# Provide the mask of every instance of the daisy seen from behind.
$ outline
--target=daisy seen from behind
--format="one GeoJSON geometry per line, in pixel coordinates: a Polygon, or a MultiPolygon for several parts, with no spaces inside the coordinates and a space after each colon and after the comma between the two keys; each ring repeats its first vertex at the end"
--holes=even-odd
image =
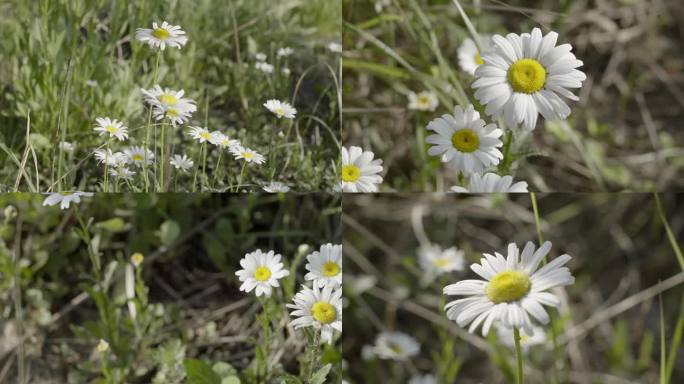
{"type": "Polygon", "coordinates": [[[100,136],[108,134],[110,138],[115,138],[120,141],[125,141],[128,137],[128,128],[121,122],[115,119],[111,119],[107,117],[101,118],[96,118],[97,124],[94,129],[95,131],[100,132],[100,136]]]}
{"type": "Polygon", "coordinates": [[[465,174],[480,173],[487,168],[498,164],[504,156],[498,148],[504,146],[500,138],[504,132],[494,124],[485,125],[485,121],[481,119],[479,113],[475,111],[473,105],[469,105],[465,110],[459,106],[455,106],[453,115],[445,114],[429,123],[427,129],[436,132],[426,138],[426,142],[434,145],[427,150],[430,156],[440,156],[442,162],[446,163],[452,168],[459,170],[465,174]]]}
{"type": "Polygon", "coordinates": [[[157,22],[153,22],[152,29],[140,28],[137,29],[135,34],[136,40],[140,41],[147,44],[153,48],[158,48],[163,51],[164,51],[167,45],[171,47],[180,49],[182,47],[187,43],[188,39],[181,27],[172,25],[164,21],[160,26],[157,22]]]}
{"type": "Polygon", "coordinates": [[[378,188],[378,184],[382,183],[383,178],[379,173],[383,171],[382,163],[382,159],[374,159],[374,153],[370,151],[364,151],[359,147],[355,146],[351,146],[348,151],[345,147],[341,147],[342,162],[340,188],[343,192],[377,192],[378,188]]]}
{"type": "Polygon", "coordinates": [[[543,37],[540,28],[534,28],[531,33],[500,35],[494,35],[491,40],[491,49],[482,55],[484,62],[475,72],[476,81],[471,85],[476,91],[474,95],[482,104],[486,105],[485,113],[496,118],[503,117],[507,125],[511,127],[521,124],[528,130],[535,128],[539,113],[547,120],[562,120],[567,118],[572,110],[561,97],[573,100],[580,100],[569,89],[580,88],[586,77],[584,73],[576,69],[584,64],[576,58],[569,43],[556,46],[558,34],[552,31],[543,37]]]}
{"type": "Polygon", "coordinates": [[[559,307],[560,299],[546,289],[574,284],[574,278],[565,264],[572,258],[566,254],[560,256],[538,269],[539,264],[551,249],[551,243],[547,241],[537,250],[532,242],[527,242],[521,253],[515,243],[509,243],[507,258],[497,252],[493,255],[485,254],[479,263],[471,264],[471,270],[484,279],[474,279],[461,281],[444,287],[443,293],[447,295],[468,296],[448,303],[445,307],[448,318],[455,321],[461,327],[469,325],[468,332],[473,332],[482,324],[482,335],[486,336],[494,323],[499,322],[508,329],[523,330],[531,335],[533,327],[530,315],[541,324],[546,324],[550,321],[549,316],[543,306],[559,307]]]}
{"type": "Polygon", "coordinates": [[[428,91],[422,91],[417,94],[414,92],[410,92],[408,95],[409,102],[408,107],[409,109],[423,111],[435,111],[439,104],[436,94],[428,91]]]}
{"type": "Polygon", "coordinates": [[[246,254],[244,258],[240,260],[240,264],[243,268],[235,273],[241,282],[240,291],[244,291],[248,293],[255,289],[255,295],[270,297],[272,293],[272,288],[280,286],[278,280],[289,275],[289,271],[285,269],[281,260],[282,255],[278,254],[271,250],[264,254],[259,248],[256,251],[246,254]]]}
{"type": "Polygon", "coordinates": [[[307,327],[312,327],[316,330],[320,331],[322,341],[332,344],[335,331],[342,333],[342,288],[329,285],[321,288],[315,282],[312,288],[305,286],[294,296],[293,300],[294,304],[287,304],[286,306],[293,310],[290,315],[297,318],[289,323],[296,329],[307,327]]]}
{"type": "Polygon", "coordinates": [[[289,103],[274,99],[269,99],[266,103],[262,104],[271,112],[276,115],[279,119],[281,118],[294,119],[297,113],[296,109],[289,104],[289,103]]]}
{"type": "MultiPolygon", "coordinates": [[[[537,345],[543,345],[546,341],[546,336],[545,331],[541,326],[533,325],[531,334],[523,329],[520,333],[520,343],[523,350],[526,351],[531,347],[537,345]]],[[[515,348],[515,343],[513,335],[510,331],[499,323],[496,323],[495,327],[496,329],[497,339],[504,345],[510,348],[515,348]]]]}
{"type": "Polygon", "coordinates": [[[523,181],[513,183],[513,178],[509,175],[503,177],[493,173],[488,173],[481,175],[477,173],[473,173],[469,179],[467,188],[459,186],[455,186],[451,188],[451,192],[464,193],[524,193],[528,192],[528,187],[527,182],[523,181]]]}
{"type": "Polygon", "coordinates": [[[315,251],[307,256],[307,263],[305,267],[308,272],[305,276],[305,280],[310,280],[322,287],[331,286],[341,286],[342,282],[342,245],[338,244],[334,245],[330,243],[321,246],[319,251],[315,251]]]}
{"type": "Polygon", "coordinates": [[[188,158],[186,154],[180,155],[176,154],[172,156],[169,162],[176,169],[185,172],[189,171],[193,167],[194,163],[192,159],[188,158]]]}
{"type": "Polygon", "coordinates": [[[77,204],[81,202],[81,197],[92,197],[94,193],[88,192],[74,191],[76,192],[71,192],[51,193],[45,198],[42,205],[45,206],[53,206],[59,204],[62,210],[68,209],[71,203],[77,204]]]}
{"type": "MultiPolygon", "coordinates": [[[[475,75],[475,71],[480,65],[484,64],[480,51],[474,41],[470,38],[465,38],[458,49],[458,59],[460,68],[471,76],[475,75]]],[[[478,41],[482,47],[483,51],[485,52],[489,49],[491,36],[485,35],[481,35],[478,41]]]]}

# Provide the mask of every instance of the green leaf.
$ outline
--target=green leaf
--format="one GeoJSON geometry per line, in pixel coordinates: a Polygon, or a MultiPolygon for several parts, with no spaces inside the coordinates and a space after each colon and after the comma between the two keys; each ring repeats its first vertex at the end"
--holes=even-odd
{"type": "Polygon", "coordinates": [[[125,228],[125,222],[120,217],[116,217],[96,224],[97,228],[112,232],[122,232],[125,228]]]}
{"type": "Polygon", "coordinates": [[[312,377],[310,383],[313,384],[324,384],[326,381],[327,376],[330,371],[332,367],[332,364],[326,364],[317,371],[312,377]]]}
{"type": "Polygon", "coordinates": [[[198,359],[186,359],[183,364],[185,368],[189,384],[221,384],[221,379],[215,371],[206,363],[198,359]]]}
{"type": "Polygon", "coordinates": [[[234,367],[227,363],[223,362],[217,362],[212,366],[213,371],[217,373],[220,377],[229,378],[230,376],[234,376],[237,375],[237,371],[234,367]]]}
{"type": "Polygon", "coordinates": [[[171,245],[180,234],[180,227],[175,221],[171,220],[167,220],[162,224],[158,233],[160,240],[163,245],[171,245]]]}

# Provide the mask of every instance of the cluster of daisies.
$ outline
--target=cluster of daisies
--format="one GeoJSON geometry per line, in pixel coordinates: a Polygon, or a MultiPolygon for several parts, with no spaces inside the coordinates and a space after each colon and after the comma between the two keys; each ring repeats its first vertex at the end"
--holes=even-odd
{"type": "MultiPolygon", "coordinates": [[[[143,137],[143,145],[132,145],[116,150],[112,150],[113,143],[120,143],[129,140],[129,129],[122,121],[108,117],[97,117],[94,130],[101,136],[106,136],[108,140],[93,153],[99,165],[104,165],[104,188],[106,192],[108,177],[120,181],[130,182],[138,173],[148,180],[148,170],[154,170],[154,177],[160,176],[159,184],[165,187],[164,170],[167,163],[181,173],[191,171],[202,158],[206,161],[207,143],[220,151],[226,151],[232,155],[235,160],[258,165],[265,164],[265,156],[220,131],[210,131],[207,127],[189,126],[187,133],[189,138],[202,145],[198,154],[198,159],[194,160],[184,153],[166,154],[164,127],[174,129],[188,123],[197,109],[195,101],[185,96],[185,91],[168,88],[156,84],[150,89],[141,89],[144,102],[149,108],[147,130],[143,137]],[[147,147],[150,136],[149,127],[152,119],[162,126],[161,145],[154,145],[154,152],[147,147]],[[155,163],[155,159],[159,159],[159,164],[155,163]]],[[[168,47],[180,49],[186,45],[188,39],[181,27],[172,25],[165,21],[161,24],[153,23],[151,29],[139,28],[135,34],[137,40],[159,50],[159,55],[168,47]]],[[[297,110],[287,102],[272,99],[267,101],[262,105],[279,119],[295,119],[297,110]]],[[[279,182],[271,182],[262,188],[268,192],[288,192],[289,186],[279,182]]],[[[257,54],[257,67],[266,72],[274,67],[266,62],[266,54],[257,54]]],[[[295,51],[289,47],[278,49],[277,55],[279,59],[287,58],[295,51]]],[[[73,151],[73,146],[70,142],[60,143],[61,148],[66,151],[73,151]]],[[[206,171],[206,162],[201,168],[206,171]]],[[[157,135],[155,128],[155,140],[157,135]]]]}
{"type": "MultiPolygon", "coordinates": [[[[310,326],[320,333],[320,340],[332,344],[335,331],[342,333],[342,246],[328,243],[321,246],[319,250],[311,253],[307,256],[306,272],[304,280],[312,285],[303,284],[301,289],[293,298],[293,303],[287,305],[292,311],[290,315],[297,318],[289,323],[296,329],[310,326]]],[[[241,282],[240,291],[249,292],[254,291],[257,296],[271,297],[280,286],[279,280],[289,275],[290,271],[286,269],[282,261],[282,256],[271,250],[265,253],[258,249],[247,254],[240,261],[241,269],[235,273],[241,282]]]]}
{"type": "MultiPolygon", "coordinates": [[[[563,98],[575,101],[579,98],[570,91],[581,87],[586,75],[577,68],[584,64],[573,55],[571,44],[557,45],[558,34],[552,31],[544,36],[539,28],[534,28],[531,33],[485,36],[478,36],[477,42],[467,37],[458,50],[459,64],[462,70],[476,79],[471,85],[475,91],[474,96],[485,108],[485,113],[492,121],[488,124],[472,104],[455,107],[453,114],[445,114],[429,122],[427,129],[433,133],[426,138],[426,142],[432,145],[427,152],[431,156],[438,156],[443,163],[463,176],[464,185],[451,188],[452,192],[506,192],[527,192],[527,182],[513,182],[512,176],[496,174],[496,170],[510,149],[513,130],[520,126],[524,136],[535,128],[539,115],[548,120],[564,120],[570,115],[571,109],[563,98]],[[507,141],[506,145],[502,140],[503,136],[507,141]]],[[[437,95],[431,91],[408,92],[408,108],[412,110],[434,112],[440,104],[437,95]]],[[[345,174],[345,165],[343,157],[342,183],[350,192],[357,191],[369,192],[367,182],[381,183],[380,177],[367,178],[359,187],[354,182],[359,164],[349,163],[350,172],[345,174]]]]}
{"type": "MultiPolygon", "coordinates": [[[[551,249],[551,243],[547,241],[537,249],[532,242],[527,242],[521,251],[515,243],[508,244],[506,257],[495,251],[493,255],[484,253],[479,263],[470,264],[470,269],[480,278],[463,280],[443,287],[444,295],[465,297],[447,303],[445,309],[447,317],[461,327],[468,327],[468,331],[474,333],[479,327],[483,336],[487,336],[492,326],[496,329],[498,341],[507,346],[514,348],[513,328],[520,331],[521,345],[524,350],[534,345],[545,344],[545,332],[543,328],[533,323],[533,319],[544,326],[551,320],[544,306],[559,307],[561,303],[559,297],[547,291],[553,288],[574,284],[574,278],[566,265],[572,258],[566,254],[544,263],[551,249]]],[[[405,361],[420,353],[420,345],[412,336],[399,332],[381,332],[377,337],[374,344],[364,347],[362,355],[367,359],[375,358],[405,361]]],[[[418,263],[425,273],[433,278],[439,275],[463,271],[465,262],[464,252],[454,247],[443,249],[437,245],[427,245],[418,249],[418,263]]]]}

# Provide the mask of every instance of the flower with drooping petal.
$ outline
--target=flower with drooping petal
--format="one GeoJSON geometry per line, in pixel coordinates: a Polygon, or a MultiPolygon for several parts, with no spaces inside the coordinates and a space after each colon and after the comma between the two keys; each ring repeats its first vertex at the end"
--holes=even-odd
{"type": "Polygon", "coordinates": [[[68,209],[71,203],[77,204],[80,203],[80,197],[92,197],[94,193],[88,192],[74,191],[76,192],[71,192],[51,193],[47,196],[43,202],[42,206],[53,206],[59,204],[62,210],[68,209]]]}
{"type": "MultiPolygon", "coordinates": [[[[532,332],[528,334],[524,329],[521,330],[520,335],[520,344],[522,349],[526,351],[531,347],[537,345],[541,345],[546,343],[546,336],[545,331],[542,327],[534,325],[532,328],[532,332]]],[[[498,323],[495,326],[497,333],[497,339],[503,344],[510,348],[515,348],[515,342],[511,330],[498,323]]]]}
{"type": "Polygon", "coordinates": [[[229,136],[218,131],[211,132],[211,137],[209,141],[212,144],[224,149],[239,145],[240,144],[238,140],[230,139],[229,136]]]}
{"type": "Polygon", "coordinates": [[[413,110],[426,111],[435,111],[439,104],[436,94],[428,91],[423,91],[417,94],[411,91],[408,95],[409,101],[408,108],[413,110]]]}
{"type": "Polygon", "coordinates": [[[152,29],[140,28],[136,30],[135,36],[137,40],[147,44],[153,48],[157,48],[157,47],[163,51],[168,46],[179,49],[185,45],[188,39],[185,35],[185,32],[178,26],[173,26],[165,21],[160,25],[153,21],[152,29]]]}
{"type": "Polygon", "coordinates": [[[475,72],[476,81],[471,85],[476,91],[474,95],[480,103],[486,105],[485,113],[496,118],[502,117],[510,128],[522,123],[523,127],[530,130],[535,128],[539,113],[547,120],[562,120],[567,118],[571,111],[561,96],[571,100],[579,100],[569,89],[581,87],[586,75],[577,69],[584,64],[571,53],[572,47],[569,43],[556,46],[558,34],[552,31],[543,37],[539,28],[534,28],[531,34],[525,33],[521,35],[511,33],[506,36],[494,35],[491,41],[492,45],[490,50],[482,55],[484,62],[475,72]]]}
{"type": "Polygon", "coordinates": [[[191,126],[188,134],[194,139],[198,141],[200,143],[211,142],[212,138],[212,135],[210,131],[205,127],[191,126]]]}
{"type": "Polygon", "coordinates": [[[496,165],[503,159],[503,155],[498,148],[504,146],[499,138],[504,132],[494,124],[486,124],[471,104],[465,110],[460,106],[454,107],[454,115],[445,114],[429,123],[427,129],[436,132],[426,138],[426,142],[434,145],[428,149],[428,154],[432,156],[440,156],[442,162],[446,163],[452,168],[459,170],[465,174],[480,173],[489,166],[496,165]]]}
{"type": "Polygon", "coordinates": [[[283,118],[294,119],[296,115],[297,111],[294,107],[292,107],[289,103],[274,99],[271,99],[262,105],[265,107],[279,118],[283,118]]]}
{"type": "Polygon", "coordinates": [[[263,253],[260,249],[251,253],[247,253],[244,258],[240,260],[240,264],[243,268],[235,273],[243,283],[240,287],[240,291],[250,292],[254,289],[257,296],[263,295],[269,297],[271,296],[273,287],[279,287],[279,279],[289,275],[289,271],[285,269],[282,262],[280,261],[282,256],[271,250],[267,253],[263,253]]]}
{"type": "MultiPolygon", "coordinates": [[[[474,41],[470,38],[465,38],[463,42],[458,49],[458,53],[459,65],[463,71],[467,72],[468,74],[472,76],[477,68],[484,63],[481,56],[481,53],[474,41]]],[[[489,48],[491,36],[487,35],[480,35],[479,42],[484,52],[487,52],[489,48]]]]}
{"type": "Polygon", "coordinates": [[[543,305],[558,307],[561,300],[553,294],[546,291],[552,288],[574,284],[574,278],[565,265],[572,258],[566,254],[556,258],[538,269],[539,264],[551,249],[551,243],[547,241],[537,250],[532,242],[527,243],[521,253],[515,243],[509,243],[507,258],[497,252],[493,255],[487,254],[477,263],[471,265],[471,270],[485,280],[464,280],[444,287],[443,294],[468,297],[446,303],[445,309],[448,317],[462,327],[470,324],[468,331],[473,332],[482,324],[482,335],[486,336],[494,323],[499,322],[508,329],[522,329],[528,334],[532,334],[532,323],[530,315],[542,324],[547,324],[550,319],[543,305]]]}
{"type": "Polygon", "coordinates": [[[293,299],[294,304],[286,304],[287,307],[294,310],[290,315],[297,318],[289,323],[296,329],[307,327],[312,327],[316,330],[320,331],[322,341],[332,344],[334,331],[342,332],[342,291],[341,287],[327,286],[323,288],[314,283],[313,289],[306,286],[302,286],[302,290],[297,293],[293,299]]]}
{"type": "Polygon", "coordinates": [[[290,187],[287,185],[281,182],[276,181],[272,181],[268,184],[263,186],[262,188],[265,192],[272,193],[285,193],[290,191],[290,187]]]}
{"type": "Polygon", "coordinates": [[[374,153],[370,151],[363,151],[360,147],[352,146],[348,150],[342,146],[342,160],[341,179],[339,187],[343,192],[377,192],[378,188],[378,184],[382,183],[383,178],[379,174],[383,169],[381,159],[374,159],[374,153]]]}
{"type": "Polygon", "coordinates": [[[184,90],[175,91],[169,88],[161,88],[161,86],[157,84],[151,89],[140,89],[144,96],[144,101],[152,107],[159,107],[166,113],[167,109],[172,108],[179,114],[191,114],[195,112],[197,108],[194,101],[192,99],[183,97],[184,95],[184,90]]]}
{"type": "Polygon", "coordinates": [[[107,117],[103,118],[96,118],[97,125],[94,129],[95,131],[100,132],[100,136],[107,134],[109,134],[110,139],[112,136],[120,141],[125,141],[128,137],[128,128],[121,122],[115,119],[111,119],[107,117]]]}
{"type": "Polygon", "coordinates": [[[464,193],[524,193],[528,192],[527,186],[528,188],[527,182],[523,181],[513,183],[513,178],[509,175],[503,177],[493,173],[488,173],[481,175],[477,173],[474,173],[470,175],[468,187],[455,186],[451,188],[451,192],[464,193]]]}
{"type": "Polygon", "coordinates": [[[109,170],[109,174],[113,177],[119,180],[131,180],[136,173],[136,172],[131,170],[127,167],[116,167],[114,168],[110,168],[109,170]]]}
{"type": "Polygon", "coordinates": [[[94,157],[98,160],[98,164],[104,164],[108,166],[119,167],[127,164],[129,160],[125,154],[121,152],[114,152],[110,149],[98,149],[94,151],[94,157]]]}
{"type": "Polygon", "coordinates": [[[342,245],[334,245],[330,243],[321,246],[319,251],[315,251],[307,256],[307,263],[305,267],[308,272],[305,276],[306,281],[312,281],[322,287],[330,285],[339,286],[342,284],[342,245]]]}
{"type": "Polygon", "coordinates": [[[166,118],[175,127],[187,123],[190,119],[192,115],[192,108],[188,108],[187,106],[174,106],[154,105],[153,108],[153,115],[155,120],[158,121],[166,118]]]}

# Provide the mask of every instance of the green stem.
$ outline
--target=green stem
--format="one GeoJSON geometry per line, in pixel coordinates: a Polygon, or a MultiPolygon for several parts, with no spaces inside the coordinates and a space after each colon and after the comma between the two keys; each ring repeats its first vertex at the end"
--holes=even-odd
{"type": "Polygon", "coordinates": [[[100,271],[101,265],[99,257],[92,247],[92,240],[90,236],[89,232],[79,212],[78,208],[74,208],[73,212],[74,212],[83,234],[84,240],[87,246],[87,251],[92,263],[93,270],[99,284],[102,281],[100,271]]]}
{"type": "Polygon", "coordinates": [[[684,270],[684,257],[681,249],[674,234],[671,229],[661,202],[658,193],[654,191],[654,196],[656,204],[660,219],[665,229],[668,239],[675,254],[682,270],[684,270]]]}
{"type": "Polygon", "coordinates": [[[243,163],[239,177],[238,182],[235,189],[235,192],[239,192],[239,188],[242,184],[244,172],[247,162],[245,161],[243,161],[243,163]]]}
{"type": "MultiPolygon", "coordinates": [[[[537,234],[539,245],[540,246],[542,245],[544,241],[542,235],[540,221],[540,217],[537,203],[536,196],[534,192],[530,192],[530,198],[535,220],[535,223],[537,234]]],[[[546,263],[546,256],[543,261],[545,265],[546,263]]]]}
{"type": "Polygon", "coordinates": [[[511,162],[512,164],[510,151],[512,142],[513,134],[510,130],[506,132],[504,140],[503,155],[504,157],[499,167],[499,171],[503,174],[508,174],[510,170],[511,162]]]}
{"type": "MultiPolygon", "coordinates": [[[[193,178],[193,182],[192,191],[195,192],[196,190],[196,183],[199,166],[195,166],[195,168],[193,178]]],[[[203,151],[205,151],[206,143],[202,143],[201,147],[200,148],[200,153],[199,153],[197,162],[198,164],[202,156],[203,151]]]]}
{"type": "Polygon", "coordinates": [[[161,152],[160,159],[160,189],[163,193],[165,190],[165,181],[164,177],[165,161],[165,150],[166,128],[166,123],[162,123],[161,135],[160,152],[161,152]]]}
{"type": "Polygon", "coordinates": [[[204,148],[202,163],[202,172],[204,176],[204,178],[207,182],[208,185],[209,183],[209,179],[206,173],[206,168],[207,150],[206,142],[203,144],[204,148]]]}
{"type": "MultiPolygon", "coordinates": [[[[148,116],[145,134],[144,148],[147,149],[150,138],[150,130],[153,106],[149,106],[148,116]]],[[[161,51],[158,51],[155,65],[153,75],[153,82],[152,86],[154,86],[157,82],[158,69],[159,67],[161,56],[161,51]]],[[[143,171],[145,183],[145,192],[148,192],[149,188],[149,178],[147,172],[147,159],[144,160],[143,167],[143,171]]]]}
{"type": "Polygon", "coordinates": [[[310,349],[309,363],[310,363],[308,378],[307,382],[311,382],[314,374],[317,370],[318,359],[317,359],[320,340],[319,332],[315,330],[313,332],[313,339],[312,344],[309,349],[310,349]]]}
{"type": "Polygon", "coordinates": [[[109,192],[108,191],[108,181],[109,165],[109,161],[108,157],[109,153],[109,143],[107,140],[107,143],[105,147],[105,158],[104,179],[104,186],[103,188],[105,193],[109,192]]]}
{"type": "Polygon", "coordinates": [[[217,187],[216,186],[216,183],[219,178],[218,176],[220,168],[220,165],[222,157],[222,151],[220,151],[219,154],[215,170],[214,171],[214,175],[213,188],[217,187]]]}
{"type": "Polygon", "coordinates": [[[520,342],[521,341],[520,334],[518,328],[513,327],[513,330],[514,334],[513,334],[515,345],[516,354],[517,362],[517,371],[516,384],[524,384],[523,373],[523,360],[520,342]]]}

